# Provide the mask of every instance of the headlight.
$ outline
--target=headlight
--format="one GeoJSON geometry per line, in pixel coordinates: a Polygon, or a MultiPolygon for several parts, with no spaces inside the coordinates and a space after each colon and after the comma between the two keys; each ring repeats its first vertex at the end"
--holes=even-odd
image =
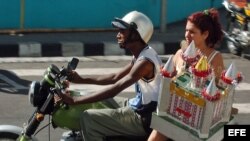
{"type": "Polygon", "coordinates": [[[33,81],[30,86],[28,94],[29,102],[35,107],[41,107],[44,103],[46,100],[49,93],[50,88],[55,86],[55,79],[57,79],[57,75],[59,75],[60,71],[54,64],[50,65],[45,72],[42,80],[40,81],[42,82],[33,81]]]}
{"type": "Polygon", "coordinates": [[[29,101],[33,106],[37,106],[37,105],[39,101],[39,95],[40,87],[40,83],[36,81],[32,81],[32,82],[29,89],[28,96],[29,101]]]}

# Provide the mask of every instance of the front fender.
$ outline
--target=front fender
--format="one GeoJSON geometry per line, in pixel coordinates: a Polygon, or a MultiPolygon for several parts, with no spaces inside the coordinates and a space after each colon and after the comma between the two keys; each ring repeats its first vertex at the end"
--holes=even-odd
{"type": "MultiPolygon", "coordinates": [[[[16,134],[21,135],[23,130],[23,128],[17,126],[11,125],[0,125],[0,132],[7,132],[16,134]]],[[[38,141],[37,138],[33,137],[32,136],[32,141],[38,141]]]]}
{"type": "Polygon", "coordinates": [[[17,126],[11,125],[0,125],[0,132],[4,132],[2,131],[7,132],[9,132],[21,135],[23,128],[17,126]]]}

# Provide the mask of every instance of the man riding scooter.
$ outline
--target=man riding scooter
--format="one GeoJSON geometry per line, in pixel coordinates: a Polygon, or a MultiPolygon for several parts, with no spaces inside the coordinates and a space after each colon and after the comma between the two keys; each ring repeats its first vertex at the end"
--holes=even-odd
{"type": "Polygon", "coordinates": [[[130,51],[133,56],[130,63],[123,67],[119,72],[111,74],[96,77],[80,76],[76,71],[72,71],[71,78],[72,83],[86,84],[109,85],[105,89],[86,95],[72,98],[68,94],[60,96],[65,103],[72,104],[84,104],[102,101],[108,102],[113,105],[114,109],[91,109],[84,111],[81,117],[81,126],[83,138],[86,141],[101,141],[110,136],[140,136],[147,137],[151,130],[150,127],[151,113],[156,110],[157,103],[160,83],[161,82],[160,69],[162,63],[154,49],[147,44],[152,36],[153,30],[153,25],[150,19],[145,15],[137,11],[132,11],[125,15],[122,19],[116,18],[112,23],[113,27],[118,28],[117,40],[120,47],[129,51],[130,51]],[[119,94],[119,93],[135,83],[135,88],[136,96],[131,99],[114,97],[119,94]]]}

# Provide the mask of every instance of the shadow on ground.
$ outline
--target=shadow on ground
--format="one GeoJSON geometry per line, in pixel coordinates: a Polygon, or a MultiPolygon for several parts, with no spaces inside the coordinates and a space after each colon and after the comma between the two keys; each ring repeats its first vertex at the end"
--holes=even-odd
{"type": "Polygon", "coordinates": [[[28,89],[31,82],[31,81],[19,78],[17,75],[10,71],[6,70],[4,70],[0,69],[0,92],[8,93],[13,94],[24,94],[24,95],[28,94],[28,89]]]}

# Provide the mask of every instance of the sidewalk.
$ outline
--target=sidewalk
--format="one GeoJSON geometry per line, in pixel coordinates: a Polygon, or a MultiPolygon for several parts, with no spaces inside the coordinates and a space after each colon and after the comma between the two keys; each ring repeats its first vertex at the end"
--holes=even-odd
{"type": "MultiPolygon", "coordinates": [[[[117,31],[98,31],[90,32],[92,31],[80,32],[68,32],[46,33],[31,33],[12,35],[6,35],[0,34],[0,57],[41,57],[64,56],[84,56],[117,55],[129,55],[129,53],[124,50],[120,49],[118,45],[116,39],[117,31]]],[[[178,48],[181,37],[183,40],[184,30],[184,26],[169,27],[166,33],[161,33],[156,29],[149,44],[156,49],[158,53],[162,55],[165,54],[175,53],[178,48]],[[182,33],[180,36],[181,31],[179,32],[171,32],[171,29],[175,31],[180,29],[179,28],[183,28],[182,33]],[[176,30],[173,29],[173,28],[178,28],[176,30]]],[[[183,24],[182,22],[177,24],[183,24]]]]}
{"type": "MultiPolygon", "coordinates": [[[[130,53],[123,50],[119,48],[117,43],[116,36],[117,32],[113,30],[92,30],[94,31],[70,32],[47,32],[33,33],[31,32],[8,35],[10,34],[0,34],[0,57],[41,57],[64,56],[64,57],[71,56],[97,56],[120,55],[129,55],[130,53]]],[[[166,26],[166,32],[162,33],[157,29],[155,29],[154,33],[149,43],[160,55],[164,55],[173,54],[178,50],[180,41],[184,39],[185,27],[186,21],[184,20],[179,22],[170,24],[166,26]]],[[[223,8],[219,10],[222,23],[224,25],[225,12],[223,8]]]]}

